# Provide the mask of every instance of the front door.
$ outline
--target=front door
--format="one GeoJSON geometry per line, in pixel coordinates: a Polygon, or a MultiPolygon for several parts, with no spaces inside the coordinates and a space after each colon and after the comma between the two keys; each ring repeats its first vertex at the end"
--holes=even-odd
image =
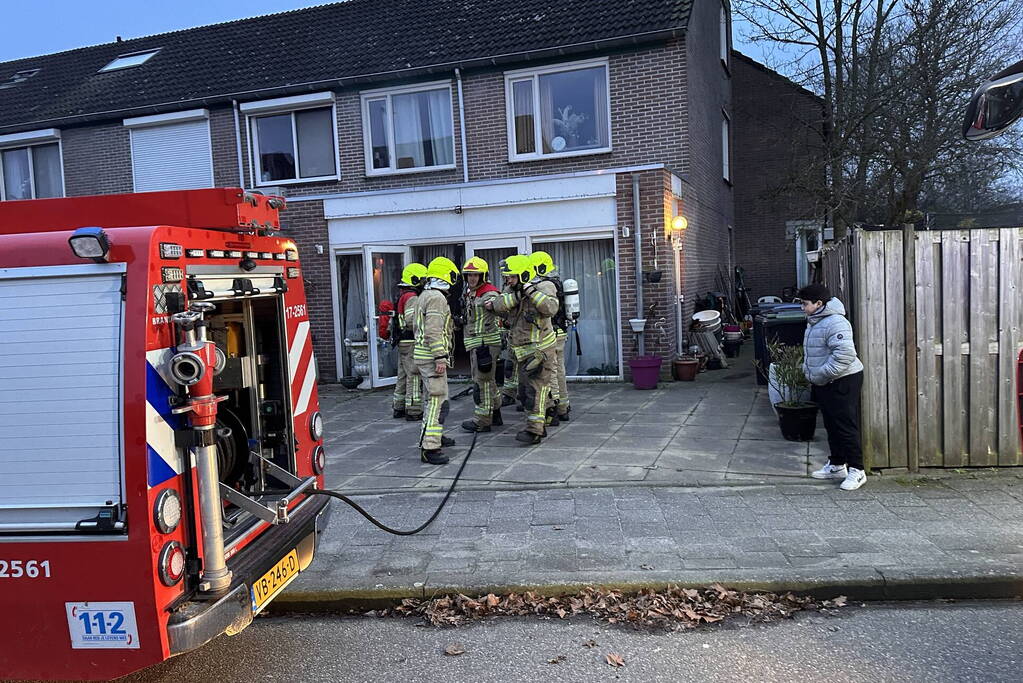
{"type": "Polygon", "coordinates": [[[410,248],[402,246],[380,246],[368,245],[363,248],[363,258],[366,282],[367,314],[371,385],[375,387],[391,385],[396,381],[398,365],[398,350],[391,345],[388,330],[394,319],[394,305],[397,291],[396,284],[400,281],[402,270],[410,261],[410,248]]]}

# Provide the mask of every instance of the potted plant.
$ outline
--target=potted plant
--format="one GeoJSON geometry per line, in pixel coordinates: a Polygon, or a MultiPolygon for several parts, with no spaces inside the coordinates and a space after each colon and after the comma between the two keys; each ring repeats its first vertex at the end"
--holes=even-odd
{"type": "Polygon", "coordinates": [[[812,441],[814,436],[818,406],[810,400],[810,385],[803,372],[804,353],[802,345],[791,345],[775,342],[768,345],[771,364],[766,373],[768,378],[769,394],[776,412],[783,437],[788,440],[797,441],[812,441]]]}

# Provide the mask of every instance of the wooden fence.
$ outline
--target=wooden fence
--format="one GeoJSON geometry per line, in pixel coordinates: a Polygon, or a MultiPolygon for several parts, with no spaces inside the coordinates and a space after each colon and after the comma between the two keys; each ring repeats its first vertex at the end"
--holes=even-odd
{"type": "Polygon", "coordinates": [[[1023,228],[914,232],[915,249],[904,256],[902,230],[855,231],[852,239],[855,341],[865,367],[862,414],[863,444],[867,462],[874,467],[913,467],[908,454],[915,444],[919,467],[1011,466],[1023,463],[1018,425],[1016,370],[1023,326],[1023,267],[1023,228]],[[907,411],[907,352],[917,355],[915,420],[907,411]],[[904,295],[904,276],[915,262],[915,302],[904,295]],[[915,316],[916,338],[906,341],[907,315],[915,316]]]}

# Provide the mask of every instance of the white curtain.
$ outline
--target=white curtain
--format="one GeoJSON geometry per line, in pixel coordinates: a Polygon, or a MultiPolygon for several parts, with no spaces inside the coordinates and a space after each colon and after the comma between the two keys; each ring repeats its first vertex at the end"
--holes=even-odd
{"type": "Polygon", "coordinates": [[[342,311],[342,331],[343,337],[356,341],[364,341],[368,338],[365,328],[367,319],[365,309],[366,293],[363,272],[363,260],[361,255],[344,255],[338,257],[340,300],[342,311]]]}
{"type": "Polygon", "coordinates": [[[428,98],[429,124],[428,129],[430,134],[434,160],[434,165],[449,165],[454,162],[453,137],[453,128],[450,95],[450,91],[445,89],[422,93],[428,98]]]}
{"type": "Polygon", "coordinates": [[[516,154],[527,154],[535,152],[535,140],[533,98],[533,79],[513,82],[512,86],[514,127],[516,154]]]}
{"type": "Polygon", "coordinates": [[[50,198],[62,196],[62,173],[60,152],[57,144],[50,144],[33,147],[33,165],[35,180],[35,198],[50,198]]]}
{"type": "Polygon", "coordinates": [[[392,96],[396,166],[399,169],[453,164],[453,130],[449,89],[444,89],[392,96]]]}
{"type": "Polygon", "coordinates": [[[420,119],[421,115],[419,99],[413,94],[392,96],[393,135],[395,150],[395,169],[415,168],[424,166],[425,162],[421,140],[420,119]]]}
{"type": "Polygon", "coordinates": [[[3,166],[3,178],[6,195],[5,200],[15,200],[32,199],[28,152],[26,147],[12,150],[4,151],[2,156],[3,166]]]}
{"type": "Polygon", "coordinates": [[[615,375],[619,374],[617,290],[617,270],[613,238],[575,241],[533,243],[533,249],[550,252],[562,280],[575,279],[579,286],[581,313],[578,324],[578,337],[581,343],[577,344],[576,335],[570,329],[565,351],[566,373],[570,375],[615,375]]]}

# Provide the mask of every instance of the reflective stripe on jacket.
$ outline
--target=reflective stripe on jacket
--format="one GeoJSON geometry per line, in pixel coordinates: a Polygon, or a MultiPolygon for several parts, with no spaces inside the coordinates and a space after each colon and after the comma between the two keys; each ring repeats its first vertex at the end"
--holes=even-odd
{"type": "Polygon", "coordinates": [[[495,299],[494,310],[507,318],[509,329],[509,343],[515,350],[516,359],[523,357],[525,347],[541,350],[551,347],[556,343],[556,336],[550,319],[558,311],[557,291],[553,283],[543,281],[539,282],[534,281],[531,285],[528,296],[519,291],[506,292],[495,299]]]}
{"type": "Polygon", "coordinates": [[[499,328],[497,315],[484,307],[485,302],[496,299],[500,296],[500,292],[493,284],[484,283],[474,291],[466,294],[464,310],[465,321],[464,328],[464,342],[466,350],[472,350],[483,345],[497,346],[501,345],[501,333],[499,328]]]}
{"type": "Polygon", "coordinates": [[[448,358],[451,349],[453,323],[446,297],[442,292],[434,289],[426,289],[418,296],[415,307],[413,330],[415,337],[414,360],[434,360],[448,358]]]}

